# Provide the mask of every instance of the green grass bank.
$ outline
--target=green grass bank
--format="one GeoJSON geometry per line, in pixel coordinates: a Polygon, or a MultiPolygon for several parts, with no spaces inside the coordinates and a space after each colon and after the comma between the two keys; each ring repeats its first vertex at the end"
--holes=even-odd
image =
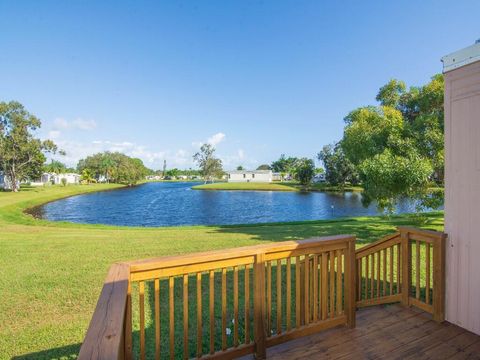
{"type": "Polygon", "coordinates": [[[26,189],[18,193],[0,192],[0,359],[49,359],[74,358],[78,351],[93,311],[108,268],[113,262],[256,244],[264,242],[280,241],[343,233],[352,233],[358,236],[360,246],[393,231],[397,225],[409,225],[438,230],[443,230],[443,213],[438,212],[427,214],[421,218],[410,215],[395,216],[390,218],[378,217],[361,217],[335,220],[253,225],[223,226],[202,226],[151,228],[119,227],[100,225],[85,225],[39,220],[25,213],[25,209],[60,198],[88,192],[114,189],[121,186],[110,184],[98,184],[78,186],[56,186],[26,189]]]}

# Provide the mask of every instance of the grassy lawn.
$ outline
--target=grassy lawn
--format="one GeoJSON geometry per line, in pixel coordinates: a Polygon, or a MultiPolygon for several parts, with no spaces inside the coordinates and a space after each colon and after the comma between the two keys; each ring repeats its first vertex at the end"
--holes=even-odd
{"type": "Polygon", "coordinates": [[[360,245],[373,241],[390,232],[398,225],[410,225],[438,230],[443,230],[443,213],[439,212],[427,214],[422,218],[407,215],[388,218],[380,217],[364,217],[334,220],[258,225],[143,228],[56,223],[35,219],[23,213],[23,209],[62,197],[93,191],[114,189],[119,185],[96,184],[98,185],[37,188],[24,190],[19,193],[0,193],[0,359],[40,359],[73,358],[78,351],[93,311],[108,268],[114,262],[159,256],[257,244],[267,241],[279,241],[342,233],[357,234],[360,245]]]}
{"type": "Polygon", "coordinates": [[[289,185],[285,185],[278,183],[245,182],[234,183],[228,182],[220,182],[218,183],[199,185],[192,187],[192,189],[199,190],[233,190],[256,191],[298,191],[297,188],[289,185]]]}
{"type": "MultiPolygon", "coordinates": [[[[307,191],[334,192],[342,192],[346,191],[350,192],[353,191],[358,192],[363,191],[363,187],[359,186],[348,185],[343,187],[340,186],[330,185],[326,183],[313,183],[308,186],[307,191]]],[[[283,185],[293,187],[300,190],[305,190],[298,182],[292,181],[287,182],[282,182],[283,185]]]]}

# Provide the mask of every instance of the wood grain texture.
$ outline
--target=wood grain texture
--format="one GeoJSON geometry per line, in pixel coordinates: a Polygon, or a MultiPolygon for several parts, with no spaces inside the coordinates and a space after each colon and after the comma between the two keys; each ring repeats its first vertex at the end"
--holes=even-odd
{"type": "Polygon", "coordinates": [[[139,333],[140,331],[140,359],[143,360],[145,359],[145,308],[144,299],[145,285],[143,281],[142,281],[140,282],[139,283],[139,308],[140,328],[139,333]]]}
{"type": "Polygon", "coordinates": [[[160,313],[160,283],[159,279],[155,279],[154,282],[154,305],[155,327],[155,359],[158,360],[160,359],[160,343],[161,337],[160,318],[161,314],[160,313]]]}
{"type": "Polygon", "coordinates": [[[197,357],[201,357],[202,355],[203,330],[202,315],[203,314],[202,307],[202,273],[198,272],[196,276],[197,302],[197,342],[196,340],[197,346],[197,357]]]}
{"type": "Polygon", "coordinates": [[[210,335],[209,333],[210,339],[210,354],[215,354],[215,273],[212,269],[209,273],[209,315],[210,335]]]}
{"type": "Polygon", "coordinates": [[[78,356],[79,360],[108,359],[117,359],[124,358],[124,331],[127,301],[127,293],[129,289],[129,266],[126,264],[114,264],[110,268],[106,278],[98,301],[85,337],[78,356]]]}
{"type": "Polygon", "coordinates": [[[189,352],[188,329],[189,318],[188,303],[188,288],[189,278],[187,273],[183,277],[183,344],[184,348],[183,353],[183,358],[188,360],[189,356],[189,352]]]}
{"type": "MultiPolygon", "coordinates": [[[[326,359],[408,359],[414,360],[451,359],[459,360],[477,359],[480,352],[480,337],[447,322],[440,324],[433,321],[429,315],[417,310],[411,310],[398,305],[378,306],[359,309],[357,316],[358,320],[357,327],[353,330],[340,326],[328,331],[319,332],[303,337],[292,342],[285,342],[269,348],[268,355],[270,359],[281,360],[299,359],[297,360],[326,359]]],[[[241,360],[252,359],[246,357],[241,360]]]]}
{"type": "Polygon", "coordinates": [[[245,302],[244,316],[245,318],[245,344],[249,344],[250,342],[250,276],[249,265],[245,265],[244,272],[244,276],[245,296],[244,294],[245,302]]]}
{"type": "Polygon", "coordinates": [[[174,305],[174,286],[175,280],[172,276],[171,278],[170,276],[168,286],[169,284],[169,354],[170,359],[174,359],[175,357],[175,334],[174,336],[175,331],[174,329],[175,325],[174,312],[175,314],[174,305]]]}

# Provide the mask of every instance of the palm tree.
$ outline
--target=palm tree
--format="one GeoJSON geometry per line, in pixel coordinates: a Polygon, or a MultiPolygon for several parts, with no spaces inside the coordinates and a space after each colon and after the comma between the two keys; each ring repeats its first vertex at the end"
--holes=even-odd
{"type": "Polygon", "coordinates": [[[88,169],[83,169],[82,172],[81,178],[82,182],[87,182],[85,183],[89,184],[95,181],[94,176],[93,178],[92,172],[88,169]]]}

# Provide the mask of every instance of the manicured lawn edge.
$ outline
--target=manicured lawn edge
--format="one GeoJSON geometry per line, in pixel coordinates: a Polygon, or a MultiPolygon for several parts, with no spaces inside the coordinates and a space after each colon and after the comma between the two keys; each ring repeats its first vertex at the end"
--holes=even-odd
{"type": "Polygon", "coordinates": [[[288,192],[296,191],[300,191],[297,188],[290,186],[277,183],[254,183],[256,182],[237,183],[222,182],[218,183],[198,185],[192,187],[193,190],[199,190],[216,191],[220,190],[231,191],[290,191],[288,192]]]}

